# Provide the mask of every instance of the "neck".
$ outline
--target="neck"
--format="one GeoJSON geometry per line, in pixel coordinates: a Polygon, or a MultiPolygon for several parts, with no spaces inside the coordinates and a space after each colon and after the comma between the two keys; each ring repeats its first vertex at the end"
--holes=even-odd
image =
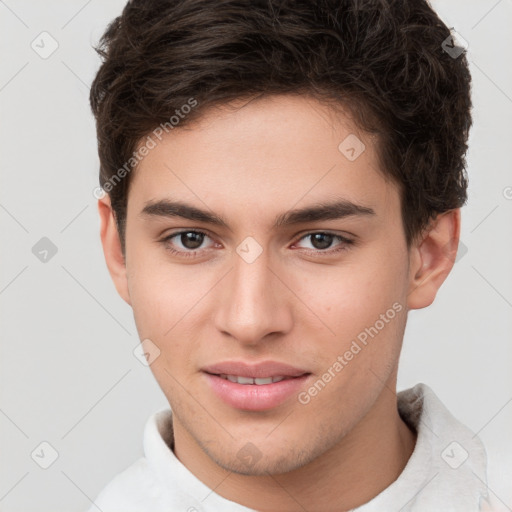
{"type": "Polygon", "coordinates": [[[337,512],[348,511],[371,500],[395,481],[403,470],[414,449],[416,436],[398,415],[396,393],[390,390],[396,388],[396,375],[391,386],[386,385],[370,411],[339,443],[307,465],[287,473],[264,476],[251,476],[236,474],[221,468],[203,451],[178,422],[174,421],[175,453],[179,460],[199,479],[218,494],[229,500],[239,503],[249,508],[263,512],[278,510],[282,512],[296,512],[306,510],[317,510],[337,512]]]}

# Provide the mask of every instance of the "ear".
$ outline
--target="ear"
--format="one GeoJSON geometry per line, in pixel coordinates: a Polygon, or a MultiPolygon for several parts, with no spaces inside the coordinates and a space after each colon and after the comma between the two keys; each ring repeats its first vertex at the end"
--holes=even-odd
{"type": "Polygon", "coordinates": [[[408,309],[419,309],[424,308],[432,304],[439,289],[453,267],[457,252],[460,234],[460,208],[437,215],[426,230],[412,246],[410,251],[409,270],[409,290],[407,300],[408,309]]]}
{"type": "Polygon", "coordinates": [[[98,200],[98,208],[101,225],[100,232],[102,245],[107,266],[115,286],[120,296],[131,306],[129,293],[125,260],[122,252],[120,240],[115,220],[114,213],[111,207],[110,197],[107,193],[104,197],[98,200]]]}

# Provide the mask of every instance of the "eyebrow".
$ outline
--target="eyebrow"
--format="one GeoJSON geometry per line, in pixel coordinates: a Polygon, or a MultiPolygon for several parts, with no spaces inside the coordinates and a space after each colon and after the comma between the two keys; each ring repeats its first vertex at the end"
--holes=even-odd
{"type": "MultiPolygon", "coordinates": [[[[299,209],[291,210],[276,217],[273,228],[278,228],[282,226],[287,226],[324,220],[333,220],[357,216],[361,217],[377,215],[371,207],[357,204],[345,199],[341,199],[333,202],[324,202],[299,209]]],[[[167,199],[148,202],[142,210],[140,214],[145,217],[161,217],[170,218],[177,217],[209,224],[230,229],[228,223],[220,216],[180,201],[171,201],[167,199]]]]}

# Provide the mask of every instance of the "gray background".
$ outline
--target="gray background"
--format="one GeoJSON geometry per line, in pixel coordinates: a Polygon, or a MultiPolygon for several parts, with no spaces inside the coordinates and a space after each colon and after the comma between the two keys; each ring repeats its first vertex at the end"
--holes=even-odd
{"type": "MultiPolygon", "coordinates": [[[[88,89],[100,61],[90,46],[96,42],[110,20],[122,10],[125,0],[0,1],[1,66],[0,71],[0,173],[0,219],[2,236],[0,274],[1,341],[0,366],[0,511],[83,511],[110,479],[142,455],[142,432],[148,416],[168,403],[150,373],[133,355],[138,339],[130,308],[118,297],[105,265],[100,243],[97,202],[92,193],[97,184],[98,163],[93,119],[88,106],[88,89]],[[49,253],[44,263],[31,250],[45,236],[57,247],[57,254],[49,253]],[[52,38],[38,35],[45,30],[59,45],[53,54],[43,59],[31,46],[33,40],[39,52],[51,50],[52,38]],[[40,442],[49,442],[59,456],[47,470],[38,465],[51,462],[52,451],[40,442]]],[[[489,486],[498,498],[512,510],[512,342],[512,178],[510,159],[512,112],[512,69],[510,65],[512,0],[432,2],[449,27],[454,27],[469,43],[468,51],[474,83],[474,120],[468,157],[470,182],[469,204],[462,209],[462,248],[453,270],[431,307],[410,313],[399,377],[399,390],[423,381],[431,386],[452,413],[482,437],[489,455],[489,486]]]]}

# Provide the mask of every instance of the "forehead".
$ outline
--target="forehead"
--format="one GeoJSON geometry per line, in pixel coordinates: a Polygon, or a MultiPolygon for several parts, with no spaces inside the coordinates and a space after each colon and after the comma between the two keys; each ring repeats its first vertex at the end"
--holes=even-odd
{"type": "Polygon", "coordinates": [[[182,198],[197,205],[210,205],[235,214],[251,211],[253,215],[274,215],[303,204],[340,198],[378,210],[390,205],[398,197],[395,187],[384,178],[379,165],[375,138],[357,128],[349,116],[339,109],[335,110],[309,97],[281,95],[234,102],[229,105],[209,108],[197,120],[163,135],[139,164],[132,178],[129,202],[136,203],[139,210],[149,203],[169,195],[182,198]]]}

